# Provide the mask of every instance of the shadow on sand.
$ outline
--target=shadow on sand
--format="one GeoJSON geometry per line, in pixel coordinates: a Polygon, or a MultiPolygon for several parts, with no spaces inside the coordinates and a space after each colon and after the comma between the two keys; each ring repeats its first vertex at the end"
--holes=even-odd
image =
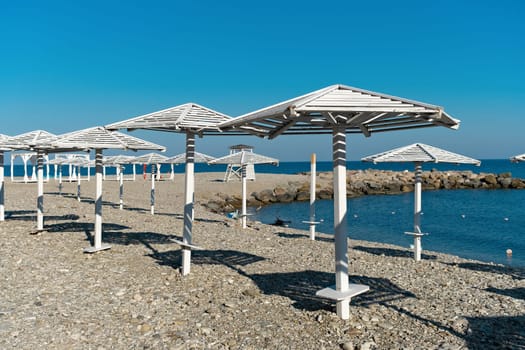
{"type": "Polygon", "coordinates": [[[512,267],[503,265],[499,265],[487,263],[473,262],[467,262],[465,263],[447,263],[445,264],[456,266],[465,269],[469,269],[475,271],[487,272],[497,274],[503,274],[508,275],[515,279],[519,279],[520,280],[525,279],[525,268],[512,267]]]}
{"type": "MultiPolygon", "coordinates": [[[[393,257],[410,258],[414,259],[414,253],[410,250],[397,249],[391,248],[370,247],[360,246],[355,246],[351,249],[362,251],[367,253],[376,255],[393,257]]],[[[421,259],[432,260],[438,259],[435,255],[431,255],[422,253],[421,255],[421,259]]]]}

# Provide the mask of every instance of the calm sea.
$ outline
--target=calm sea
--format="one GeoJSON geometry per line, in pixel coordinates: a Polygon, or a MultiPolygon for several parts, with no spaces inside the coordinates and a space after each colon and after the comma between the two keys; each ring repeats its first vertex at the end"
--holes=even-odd
{"type": "MultiPolygon", "coordinates": [[[[423,213],[421,225],[423,232],[430,233],[423,237],[423,249],[437,251],[456,255],[467,258],[516,266],[525,266],[525,190],[441,190],[437,191],[424,191],[422,195],[422,209],[423,213]],[[513,253],[512,258],[507,258],[506,249],[512,249],[513,253]]],[[[367,196],[348,200],[348,234],[349,238],[394,244],[407,248],[413,243],[413,239],[403,233],[412,230],[413,216],[413,192],[399,195],[385,195],[367,196]]],[[[297,202],[289,204],[277,204],[265,207],[255,212],[251,218],[266,223],[273,223],[277,217],[290,221],[290,227],[308,230],[308,225],[301,222],[309,216],[309,202],[297,202]]],[[[511,172],[513,177],[525,178],[525,163],[514,164],[506,160],[483,160],[481,167],[437,164],[427,164],[423,169],[454,170],[468,170],[494,173],[511,172]]],[[[316,230],[326,233],[333,233],[333,201],[322,200],[316,202],[316,217],[323,220],[316,230]]],[[[398,170],[413,169],[407,164],[376,165],[358,162],[348,162],[348,169],[365,169],[369,168],[398,170]]],[[[286,173],[309,171],[309,163],[284,163],[279,166],[286,173]]],[[[328,171],[331,167],[331,162],[319,162],[316,167],[321,171],[328,171]]]]}
{"type": "MultiPolygon", "coordinates": [[[[423,231],[430,234],[423,237],[423,249],[444,252],[468,258],[517,266],[525,266],[525,190],[438,190],[440,191],[423,191],[422,206],[423,213],[421,226],[423,231]],[[512,258],[507,258],[506,249],[512,249],[513,253],[512,258]]],[[[348,236],[355,239],[395,244],[407,248],[412,244],[412,238],[402,234],[412,229],[413,215],[413,193],[397,195],[385,195],[367,196],[348,200],[348,236]]],[[[306,201],[288,204],[277,204],[265,207],[255,212],[251,218],[266,223],[273,223],[277,217],[291,221],[289,225],[296,228],[308,230],[308,226],[301,221],[308,219],[309,205],[306,201]]],[[[525,178],[525,163],[514,164],[507,160],[482,160],[481,166],[459,166],[447,164],[424,164],[424,170],[470,170],[474,172],[500,173],[511,172],[513,177],[525,178]]],[[[310,171],[310,162],[283,162],[278,166],[256,165],[256,173],[292,174],[310,171]]],[[[316,230],[329,234],[333,232],[333,202],[324,200],[316,202],[316,217],[324,222],[318,226],[316,230]]],[[[413,170],[412,164],[375,164],[352,161],[347,163],[348,169],[358,169],[413,170]]],[[[210,166],[204,164],[195,164],[195,172],[225,171],[225,165],[210,166]]],[[[317,171],[332,171],[332,162],[317,162],[317,171]]],[[[23,165],[15,165],[14,170],[15,176],[23,176],[23,165]]],[[[174,167],[176,173],[184,173],[184,165],[174,167]]],[[[170,172],[170,165],[162,165],[162,173],[170,172]]],[[[115,174],[114,168],[107,168],[107,174],[115,174]]],[[[124,172],[131,175],[132,169],[128,166],[124,172]]],[[[6,165],[6,176],[10,176],[10,167],[6,165]]],[[[142,166],[137,166],[137,174],[142,173],[142,166]]],[[[53,177],[53,167],[49,170],[53,177]]],[[[64,176],[68,169],[64,166],[64,176]]],[[[28,167],[29,177],[32,170],[28,167]]]]}

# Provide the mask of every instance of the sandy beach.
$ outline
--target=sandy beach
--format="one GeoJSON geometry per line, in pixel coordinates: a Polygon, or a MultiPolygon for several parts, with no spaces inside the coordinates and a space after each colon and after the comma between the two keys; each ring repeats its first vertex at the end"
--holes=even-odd
{"type": "MultiPolygon", "coordinates": [[[[425,250],[421,262],[415,262],[410,251],[401,247],[349,239],[350,282],[370,285],[370,291],[351,300],[351,320],[340,320],[334,312],[335,304],[315,297],[315,292],[334,283],[333,242],[331,235],[319,234],[317,241],[311,241],[305,231],[250,222],[244,231],[237,221],[209,211],[202,204],[222,194],[240,194],[240,182],[222,183],[223,173],[196,173],[194,243],[204,249],[193,253],[191,274],[184,277],[179,273],[181,250],[170,238],[181,239],[184,175],[176,174],[175,181],[163,180],[156,184],[156,215],[150,215],[150,181],[125,181],[124,210],[118,208],[118,181],[104,181],[103,242],[111,244],[112,249],[94,254],[85,254],[81,251],[90,244],[94,220],[94,180],[82,182],[82,202],[76,201],[76,183],[64,183],[63,195],[57,194],[57,182],[51,180],[45,184],[45,232],[31,236],[36,226],[36,184],[6,183],[6,221],[0,223],[0,349],[354,349],[525,349],[525,270],[480,262],[425,250]]],[[[257,182],[248,182],[248,193],[295,181],[309,181],[306,175],[257,174],[257,182]]]]}

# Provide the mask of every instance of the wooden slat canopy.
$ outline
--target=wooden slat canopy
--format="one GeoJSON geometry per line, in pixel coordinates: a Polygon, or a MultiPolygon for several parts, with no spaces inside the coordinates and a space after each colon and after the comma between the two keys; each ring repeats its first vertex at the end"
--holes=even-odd
{"type": "Polygon", "coordinates": [[[366,136],[379,132],[434,126],[444,126],[454,129],[458,128],[460,121],[449,116],[441,107],[433,105],[343,85],[333,85],[235,118],[218,125],[223,130],[242,130],[263,137],[271,139],[281,134],[331,134],[335,125],[344,126],[346,133],[362,133],[366,136]]]}
{"type": "Polygon", "coordinates": [[[280,160],[248,151],[241,151],[235,153],[218,158],[209,162],[209,164],[229,164],[243,166],[241,165],[254,164],[269,164],[278,165],[280,160]]]}
{"type": "Polygon", "coordinates": [[[156,150],[165,151],[165,147],[128,135],[118,132],[106,130],[105,128],[100,126],[81,130],[75,132],[69,133],[65,136],[60,138],[51,144],[55,147],[62,148],[69,147],[79,149],[115,149],[138,150],[156,150]]]}
{"type": "Polygon", "coordinates": [[[131,130],[140,129],[174,132],[183,132],[190,131],[197,134],[210,133],[218,133],[217,124],[233,119],[231,117],[195,103],[187,103],[181,105],[158,111],[107,125],[106,128],[110,130],[125,129],[131,130]]]}
{"type": "MultiPolygon", "coordinates": [[[[194,162],[197,163],[207,163],[217,158],[198,152],[194,152],[194,162]]],[[[172,164],[181,164],[186,162],[186,153],[182,153],[169,158],[168,158],[166,162],[172,164]]]]}
{"type": "Polygon", "coordinates": [[[424,162],[443,163],[470,164],[479,165],[480,161],[475,159],[451,152],[435,147],[420,143],[416,143],[410,145],[362,158],[363,161],[378,163],[383,162],[424,162]]]}
{"type": "Polygon", "coordinates": [[[138,156],[133,158],[132,162],[134,163],[147,164],[167,164],[168,157],[157,153],[149,153],[144,155],[138,156]]]}

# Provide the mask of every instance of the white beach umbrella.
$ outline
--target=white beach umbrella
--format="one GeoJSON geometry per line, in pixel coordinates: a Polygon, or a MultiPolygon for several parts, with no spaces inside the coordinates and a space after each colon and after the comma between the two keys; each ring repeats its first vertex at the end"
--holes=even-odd
{"type": "MultiPolygon", "coordinates": [[[[110,130],[125,129],[131,130],[142,129],[170,132],[177,132],[186,134],[186,147],[185,152],[186,156],[184,208],[183,239],[181,243],[182,251],[182,274],[186,275],[190,273],[191,254],[192,244],[192,229],[194,218],[194,177],[195,135],[215,135],[224,133],[217,128],[217,124],[232,119],[229,116],[194,103],[188,103],[118,122],[106,126],[110,130]]],[[[244,131],[239,132],[234,130],[225,134],[246,134],[244,131]]]]}
{"type": "MultiPolygon", "coordinates": [[[[186,162],[186,153],[182,153],[168,158],[166,162],[170,164],[171,164],[171,170],[170,179],[174,181],[174,165],[177,164],[182,164],[186,162]]],[[[199,152],[194,152],[194,163],[207,163],[215,159],[216,158],[199,152]]]]}
{"type": "Polygon", "coordinates": [[[447,114],[442,107],[343,85],[333,85],[238,117],[217,125],[221,131],[243,131],[271,139],[283,135],[332,134],[334,198],[335,277],[335,286],[318,291],[316,295],[337,301],[337,314],[344,319],[350,318],[349,302],[351,298],[368,290],[368,286],[349,283],[348,272],[348,237],[346,221],[347,212],[346,203],[346,133],[361,133],[368,137],[377,133],[416,128],[439,126],[455,129],[459,128],[459,121],[447,114]]]}
{"type": "Polygon", "coordinates": [[[262,155],[257,154],[249,151],[242,151],[234,153],[216,159],[209,162],[209,164],[229,164],[239,166],[242,168],[242,213],[241,211],[242,228],[246,228],[246,215],[247,217],[246,206],[247,195],[246,186],[246,166],[250,164],[254,165],[257,164],[269,164],[278,165],[279,161],[276,159],[262,155]]]}
{"type": "Polygon", "coordinates": [[[436,163],[473,164],[479,166],[481,162],[478,160],[421,143],[417,143],[362,158],[362,161],[375,163],[388,162],[413,162],[415,166],[414,195],[414,227],[413,232],[404,232],[414,237],[414,257],[416,261],[421,261],[421,238],[424,234],[421,230],[420,226],[421,206],[421,186],[422,164],[427,162],[436,163]]]}
{"type": "Polygon", "coordinates": [[[49,153],[65,151],[62,149],[53,149],[51,143],[57,139],[57,136],[44,130],[36,130],[11,137],[12,149],[36,151],[37,161],[37,232],[42,231],[43,229],[44,218],[43,214],[44,206],[44,182],[43,177],[44,155],[49,153]]]}
{"type": "Polygon", "coordinates": [[[150,142],[127,135],[122,133],[109,131],[102,127],[94,127],[70,133],[53,143],[53,147],[64,148],[70,147],[76,149],[95,149],[95,155],[96,181],[95,218],[95,231],[94,244],[83,251],[87,253],[92,253],[111,248],[106,244],[102,244],[102,177],[103,157],[102,153],[104,149],[144,150],[156,150],[165,151],[164,147],[150,142]]]}
{"type": "Polygon", "coordinates": [[[160,166],[164,163],[168,163],[167,161],[168,157],[157,153],[149,153],[144,155],[135,157],[133,160],[134,163],[151,164],[151,179],[150,202],[150,211],[152,215],[154,215],[155,199],[155,166],[157,166],[157,180],[160,180],[160,166]]]}
{"type": "Polygon", "coordinates": [[[123,198],[124,194],[124,169],[123,165],[130,164],[132,165],[133,175],[133,181],[136,177],[136,173],[135,164],[133,161],[136,157],[132,156],[120,155],[115,156],[103,157],[103,162],[104,166],[112,166],[116,167],[117,171],[118,178],[119,184],[119,209],[123,211],[123,206],[124,202],[123,198]]]}

